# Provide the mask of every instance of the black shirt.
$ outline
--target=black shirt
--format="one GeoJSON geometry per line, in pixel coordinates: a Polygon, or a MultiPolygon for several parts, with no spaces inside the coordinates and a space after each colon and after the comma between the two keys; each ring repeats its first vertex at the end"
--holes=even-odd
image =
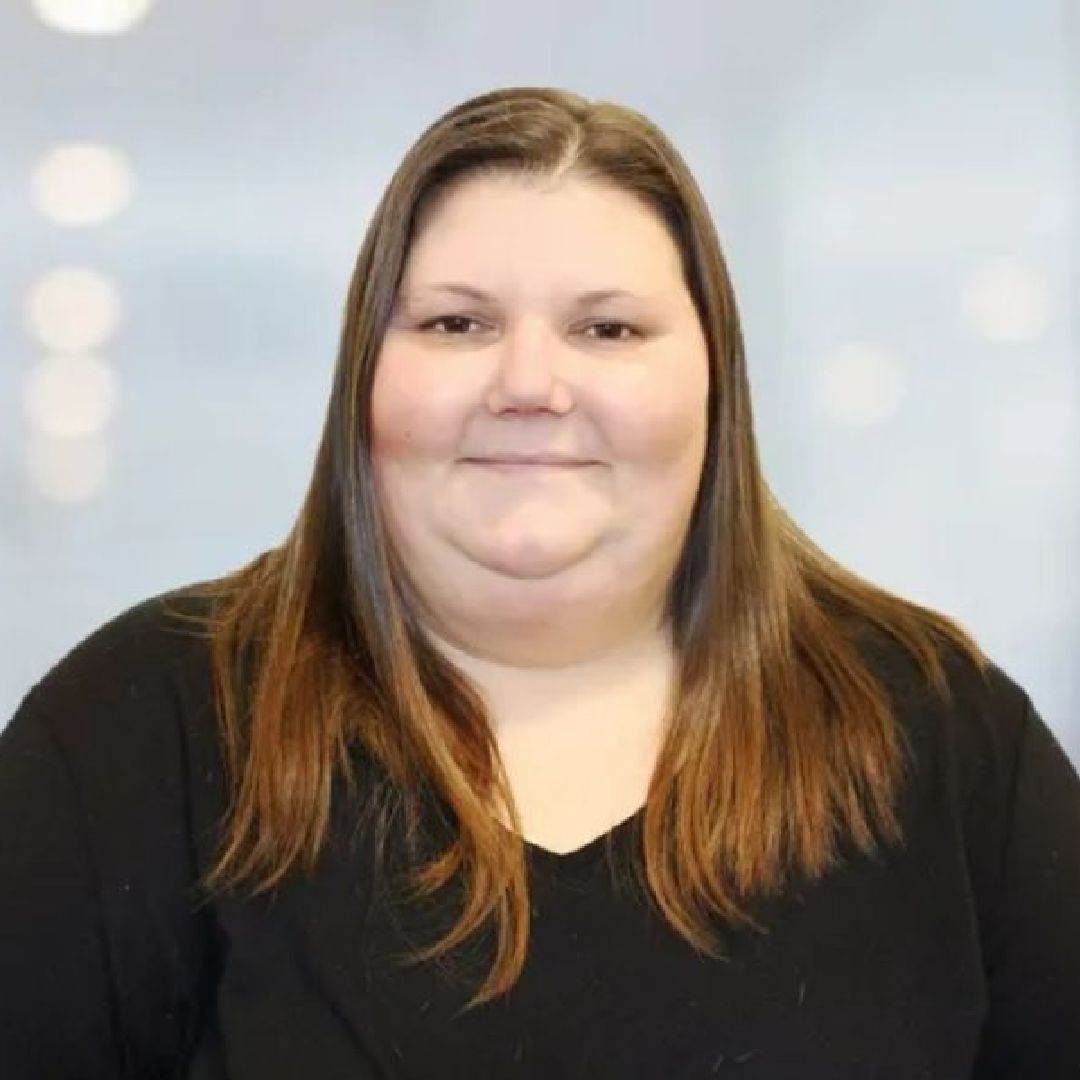
{"type": "MultiPolygon", "coordinates": [[[[344,799],[337,800],[330,843],[316,870],[251,901],[224,897],[197,909],[193,881],[208,865],[225,798],[205,642],[163,618],[161,600],[184,598],[182,589],[137,603],[82,640],[31,689],[0,737],[0,1075],[4,1080],[181,1077],[241,1080],[494,1077],[791,1080],[1062,1080],[1080,1078],[1080,779],[1024,690],[995,665],[987,688],[967,662],[951,661],[952,707],[932,697],[899,649],[877,652],[917,762],[899,805],[906,841],[869,858],[848,847],[843,864],[816,882],[801,881],[752,909],[769,931],[726,931],[723,960],[698,954],[614,873],[605,854],[630,853],[642,812],[568,855],[527,844],[532,910],[530,949],[522,977],[507,996],[457,1015],[479,983],[462,983],[433,965],[396,966],[392,956],[435,940],[392,903],[374,869],[372,844],[344,799]]],[[[486,973],[490,953],[477,950],[475,973],[486,973]]]]}

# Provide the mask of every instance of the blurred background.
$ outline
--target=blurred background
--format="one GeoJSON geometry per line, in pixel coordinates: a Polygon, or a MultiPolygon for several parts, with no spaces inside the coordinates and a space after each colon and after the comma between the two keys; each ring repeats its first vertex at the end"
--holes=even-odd
{"type": "Polygon", "coordinates": [[[959,619],[1030,695],[1075,762],[1080,762],[1080,333],[1078,322],[1080,6],[1071,0],[756,0],[497,3],[474,0],[184,0],[8,0],[0,9],[0,128],[3,132],[0,346],[0,727],[43,672],[96,625],[150,594],[227,571],[282,540],[301,504],[321,428],[351,268],[375,203],[403,153],[425,126],[457,101],[500,85],[554,85],[623,102],[651,116],[680,148],[709,200],[741,303],[760,450],[771,488],[819,544],[863,575],[959,619]]]}

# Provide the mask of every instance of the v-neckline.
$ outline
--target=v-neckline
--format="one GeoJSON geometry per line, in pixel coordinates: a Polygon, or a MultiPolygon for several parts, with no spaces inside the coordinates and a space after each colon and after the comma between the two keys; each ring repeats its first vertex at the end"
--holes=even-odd
{"type": "Polygon", "coordinates": [[[616,842],[621,842],[644,814],[646,806],[642,805],[630,815],[607,830],[576,848],[563,852],[554,851],[522,837],[527,859],[534,867],[560,875],[590,870],[616,842]]]}

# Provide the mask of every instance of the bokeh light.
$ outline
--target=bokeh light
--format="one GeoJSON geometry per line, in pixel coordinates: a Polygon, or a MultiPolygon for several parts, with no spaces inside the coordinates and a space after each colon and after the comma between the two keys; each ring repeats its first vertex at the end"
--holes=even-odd
{"type": "Polygon", "coordinates": [[[55,29],[71,33],[93,35],[114,34],[128,31],[143,18],[152,5],[152,0],[32,0],[33,11],[43,23],[55,29]]]}
{"type": "Polygon", "coordinates": [[[991,341],[1008,342],[1030,342],[1041,336],[1049,319],[1050,304],[1045,276],[1035,268],[1013,259],[1001,258],[984,264],[972,274],[963,286],[961,304],[964,319],[979,335],[991,341]]]}
{"type": "Polygon", "coordinates": [[[107,482],[111,459],[105,434],[91,435],[79,438],[58,438],[38,432],[32,433],[27,445],[27,470],[32,485],[42,496],[55,503],[70,505],[86,503],[99,494],[107,482]]]}
{"type": "Polygon", "coordinates": [[[100,432],[106,428],[115,412],[118,396],[117,381],[111,366],[96,357],[63,355],[49,357],[34,366],[27,374],[23,400],[25,414],[32,427],[43,434],[58,438],[78,438],[100,432]]]}
{"type": "Polygon", "coordinates": [[[112,334],[119,321],[120,305],[117,289],[108,277],[92,269],[73,266],[62,266],[48,272],[31,288],[26,305],[26,318],[29,329],[48,350],[62,352],[84,352],[99,348],[112,334]]]}
{"type": "Polygon", "coordinates": [[[59,225],[84,227],[103,223],[123,210],[131,200],[134,189],[134,177],[127,158],[117,150],[103,145],[87,142],[73,142],[58,146],[45,154],[34,169],[31,179],[31,194],[33,205],[43,216],[59,225]]]}
{"type": "Polygon", "coordinates": [[[895,356],[883,347],[867,342],[850,342],[841,346],[826,358],[817,374],[814,390],[814,398],[817,411],[831,421],[848,426],[867,426],[883,422],[896,411],[905,394],[906,384],[904,368],[895,356]]]}

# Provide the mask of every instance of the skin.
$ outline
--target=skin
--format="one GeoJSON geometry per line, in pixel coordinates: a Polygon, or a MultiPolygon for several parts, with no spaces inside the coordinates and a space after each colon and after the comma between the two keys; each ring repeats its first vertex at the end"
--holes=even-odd
{"type": "MultiPolygon", "coordinates": [[[[616,730],[620,701],[639,715],[658,715],[670,680],[672,652],[660,610],[677,562],[700,479],[705,444],[708,365],[706,340],[681,272],[678,250],[656,214],[625,192],[568,174],[557,181],[506,177],[472,178],[452,192],[424,224],[409,253],[395,311],[378,356],[372,403],[372,456],[380,509],[422,603],[426,629],[440,648],[481,686],[499,724],[576,721],[576,738],[626,738],[625,722],[616,730]],[[501,469],[464,460],[513,451],[557,450],[588,461],[588,465],[501,469]],[[490,295],[485,301],[431,288],[445,282],[465,283],[490,295]],[[574,303],[579,293],[623,289],[636,296],[574,303]]],[[[543,760],[543,743],[536,741],[522,755],[543,760]]]]}

